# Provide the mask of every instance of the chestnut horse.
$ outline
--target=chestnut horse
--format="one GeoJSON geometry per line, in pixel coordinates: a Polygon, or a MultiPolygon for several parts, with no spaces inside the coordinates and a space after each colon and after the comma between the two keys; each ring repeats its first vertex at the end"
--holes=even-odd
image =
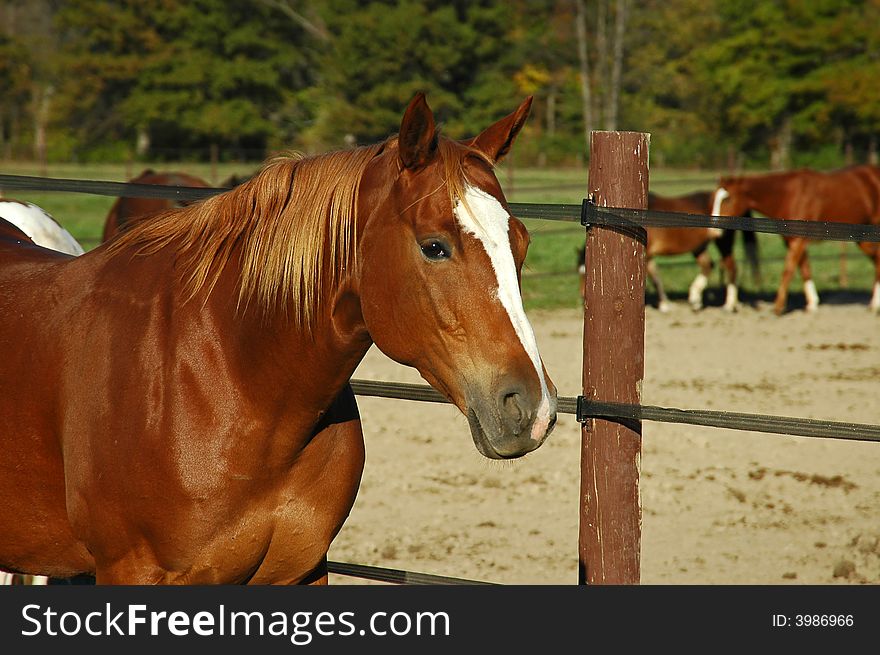
{"type": "MultiPolygon", "coordinates": [[[[700,271],[689,287],[688,301],[692,308],[697,311],[703,308],[703,293],[707,286],[713,263],[707,249],[710,242],[715,243],[720,255],[726,278],[726,298],[723,308],[728,311],[736,311],[739,305],[737,282],[737,268],[733,252],[736,230],[723,230],[715,228],[659,227],[647,226],[646,271],[658,294],[658,309],[662,312],[669,312],[671,306],[657,268],[656,257],[692,253],[700,267],[700,271]]],[[[676,197],[665,197],[652,193],[648,193],[648,209],[652,210],[717,216],[718,210],[715,204],[713,192],[695,192],[690,194],[676,197]]],[[[743,232],[746,254],[754,276],[758,276],[759,266],[757,243],[753,232],[743,232]]],[[[578,253],[581,293],[582,297],[585,289],[584,266],[584,247],[578,253]]]]}
{"type": "MultiPolygon", "coordinates": [[[[770,217],[781,219],[794,219],[861,224],[880,224],[880,168],[868,165],[857,165],[829,172],[821,172],[805,169],[761,175],[720,178],[717,193],[722,215],[739,215],[746,210],[753,210],[770,217]]],[[[819,297],[812,276],[806,248],[809,240],[801,237],[783,237],[788,247],[784,267],[774,304],[774,312],[780,316],[786,309],[789,284],[796,268],[798,267],[803,281],[807,312],[818,309],[819,297]]],[[[876,313],[880,311],[880,248],[877,243],[863,242],[858,245],[874,264],[875,279],[869,308],[876,313]]]]}
{"type": "Polygon", "coordinates": [[[520,274],[530,238],[523,224],[512,216],[492,167],[508,152],[528,114],[532,98],[470,140],[455,141],[439,134],[424,96],[418,93],[405,110],[398,135],[377,144],[304,158],[278,158],[235,189],[142,221],[81,257],[71,258],[22,242],[0,226],[0,343],[10,344],[0,362],[0,569],[63,577],[94,573],[97,583],[327,583],[326,552],[353,505],[364,465],[364,440],[350,377],[372,343],[390,357],[412,367],[464,413],[477,450],[489,459],[517,458],[540,447],[556,421],[556,390],[545,370],[520,296],[520,274]]]}
{"type": "Polygon", "coordinates": [[[38,245],[75,256],[82,254],[84,250],[74,237],[55,220],[50,214],[40,207],[31,203],[5,198],[0,198],[0,217],[16,226],[38,245]]]}
{"type": "MultiPolygon", "coordinates": [[[[37,245],[74,256],[82,254],[84,250],[74,237],[55,220],[50,214],[40,207],[31,203],[5,198],[0,200],[0,217],[20,230],[21,234],[11,231],[10,236],[25,243],[31,242],[37,245]]],[[[19,583],[40,585],[47,584],[46,576],[19,576],[0,571],[0,585],[19,584],[19,583]]]]}
{"type": "MultiPolygon", "coordinates": [[[[148,216],[155,215],[172,208],[186,206],[192,202],[155,198],[120,197],[113,204],[105,220],[102,241],[107,241],[127,227],[131,221],[148,216]]],[[[130,183],[151,184],[191,187],[210,187],[208,183],[200,178],[182,172],[170,171],[163,171],[157,172],[151,169],[145,169],[141,174],[129,180],[130,183]]]]}

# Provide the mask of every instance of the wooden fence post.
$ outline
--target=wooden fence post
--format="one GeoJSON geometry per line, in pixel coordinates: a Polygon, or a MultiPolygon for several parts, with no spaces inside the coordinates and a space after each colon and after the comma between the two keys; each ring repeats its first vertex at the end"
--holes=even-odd
{"type": "MultiPolygon", "coordinates": [[[[586,283],[584,302],[584,349],[583,391],[585,398],[640,404],[644,364],[644,339],[645,247],[637,240],[611,227],[593,226],[587,229],[585,261],[586,283]]],[[[585,422],[582,429],[581,481],[579,545],[579,584],[638,584],[640,580],[641,513],[639,487],[641,443],[641,421],[621,423],[596,419],[585,422]]],[[[591,135],[588,192],[598,206],[643,209],[647,207],[649,134],[633,132],[610,132],[594,131],[591,135]]]]}

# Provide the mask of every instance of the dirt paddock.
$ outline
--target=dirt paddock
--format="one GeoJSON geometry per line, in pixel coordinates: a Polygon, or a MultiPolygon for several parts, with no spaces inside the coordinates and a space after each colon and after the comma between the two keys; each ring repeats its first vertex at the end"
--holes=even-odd
{"type": "MultiPolygon", "coordinates": [[[[880,444],[759,434],[712,428],[644,422],[641,467],[643,584],[851,584],[880,583],[880,444]]],[[[577,580],[577,550],[580,428],[572,415],[561,415],[555,431],[540,450],[513,462],[492,462],[481,457],[473,446],[465,418],[450,406],[359,397],[368,459],[359,495],[349,519],[331,548],[330,559],[510,584],[574,584],[577,580]]],[[[696,314],[680,301],[669,315],[647,309],[644,403],[677,408],[711,409],[880,424],[877,410],[880,387],[880,320],[862,303],[824,304],[815,315],[796,310],[777,318],[765,302],[731,315],[714,306],[696,314]]],[[[581,380],[582,315],[575,311],[531,313],[544,361],[562,396],[577,396],[581,380]]],[[[418,373],[395,364],[373,348],[354,377],[420,383],[418,373]]],[[[331,575],[331,584],[358,583],[351,578],[331,575]]]]}

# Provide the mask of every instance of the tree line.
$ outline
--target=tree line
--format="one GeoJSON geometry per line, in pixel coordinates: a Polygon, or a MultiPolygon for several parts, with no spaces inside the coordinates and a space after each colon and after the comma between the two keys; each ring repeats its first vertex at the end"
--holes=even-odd
{"type": "Polygon", "coordinates": [[[396,131],[401,111],[415,92],[424,89],[448,136],[464,137],[514,108],[525,95],[534,95],[533,113],[516,153],[518,163],[568,165],[584,161],[590,129],[650,131],[654,164],[720,168],[813,166],[821,169],[858,161],[876,161],[880,117],[880,0],[354,0],[0,0],[0,157],[63,160],[175,159],[220,156],[258,160],[284,148],[311,152],[378,140],[396,131]]]}

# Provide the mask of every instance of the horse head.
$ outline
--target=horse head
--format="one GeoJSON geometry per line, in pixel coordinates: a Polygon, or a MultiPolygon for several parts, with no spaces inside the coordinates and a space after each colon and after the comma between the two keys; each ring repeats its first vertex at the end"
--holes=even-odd
{"type": "Polygon", "coordinates": [[[403,116],[397,139],[390,139],[365,173],[359,192],[359,215],[368,217],[359,227],[357,256],[360,306],[365,325],[378,348],[396,361],[416,368],[426,380],[443,393],[467,416],[475,445],[484,456],[496,459],[515,458],[535,449],[545,440],[556,420],[556,390],[545,371],[531,326],[524,312],[520,290],[520,277],[530,238],[524,225],[512,216],[492,167],[506,155],[528,115],[532,98],[526,99],[518,109],[471,139],[457,142],[440,135],[423,94],[414,97],[403,116]]]}

